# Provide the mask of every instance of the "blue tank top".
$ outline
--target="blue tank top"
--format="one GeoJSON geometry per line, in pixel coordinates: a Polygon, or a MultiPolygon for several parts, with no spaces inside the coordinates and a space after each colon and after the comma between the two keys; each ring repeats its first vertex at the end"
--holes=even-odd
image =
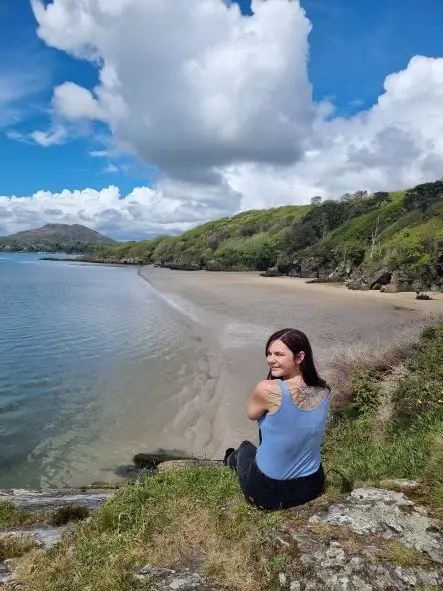
{"type": "Polygon", "coordinates": [[[256,458],[257,465],[261,472],[272,479],[283,480],[306,476],[314,473],[319,469],[321,460],[320,449],[324,434],[328,413],[329,402],[326,388],[322,401],[318,407],[308,410],[303,410],[294,403],[287,387],[282,380],[278,380],[280,384],[281,394],[281,405],[275,413],[267,413],[258,420],[262,436],[262,441],[257,451],[256,458]]]}

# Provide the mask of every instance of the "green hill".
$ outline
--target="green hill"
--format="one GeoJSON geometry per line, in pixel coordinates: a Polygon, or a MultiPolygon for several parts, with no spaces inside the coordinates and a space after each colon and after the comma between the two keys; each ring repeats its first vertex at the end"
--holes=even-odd
{"type": "Polygon", "coordinates": [[[58,252],[88,252],[98,245],[116,243],[115,241],[101,234],[82,225],[76,224],[72,225],[62,224],[47,224],[40,228],[20,232],[4,237],[0,237],[0,251],[35,251],[58,252]]]}
{"type": "Polygon", "coordinates": [[[102,262],[124,262],[138,264],[160,264],[173,268],[219,270],[254,270],[263,271],[271,267],[277,267],[279,273],[308,277],[333,277],[338,279],[355,278],[362,274],[373,275],[384,269],[428,285],[443,285],[443,181],[419,185],[406,191],[368,194],[360,191],[352,195],[346,194],[339,200],[329,200],[307,206],[288,206],[265,210],[252,210],[201,225],[176,237],[162,236],[152,240],[99,248],[92,259],[102,262]]]}

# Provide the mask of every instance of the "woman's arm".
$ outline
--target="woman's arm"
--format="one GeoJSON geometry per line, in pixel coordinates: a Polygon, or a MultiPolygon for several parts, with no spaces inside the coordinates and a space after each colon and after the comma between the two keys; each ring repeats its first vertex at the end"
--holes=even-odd
{"type": "Polygon", "coordinates": [[[267,381],[265,380],[256,385],[248,400],[246,409],[248,418],[251,420],[257,420],[265,414],[268,410],[267,393],[266,387],[267,381]]]}

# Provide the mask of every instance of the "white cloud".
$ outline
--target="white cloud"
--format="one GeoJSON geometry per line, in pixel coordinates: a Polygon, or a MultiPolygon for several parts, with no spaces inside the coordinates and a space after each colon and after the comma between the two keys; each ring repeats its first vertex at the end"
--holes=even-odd
{"type": "MultiPolygon", "coordinates": [[[[443,176],[443,58],[414,57],[404,69],[385,78],[384,91],[372,108],[348,118],[334,116],[333,105],[313,103],[307,67],[308,37],[311,26],[297,0],[254,0],[254,17],[242,17],[237,7],[218,0],[81,0],[55,0],[46,6],[39,0],[32,0],[40,36],[47,44],[93,63],[99,70],[99,83],[92,91],[67,81],[53,91],[54,126],[49,134],[37,135],[41,142],[55,142],[57,125],[70,130],[90,120],[107,124],[118,152],[127,151],[160,170],[163,179],[155,191],[147,189],[136,203],[120,199],[110,207],[96,207],[97,200],[88,190],[80,193],[82,206],[74,207],[78,200],[50,197],[67,216],[91,215],[96,228],[102,223],[137,232],[143,228],[163,227],[168,218],[176,231],[190,223],[247,208],[307,202],[312,195],[337,196],[346,191],[361,189],[378,190],[402,187],[443,176]]],[[[106,189],[97,201],[102,204],[111,189],[106,189]]]]}
{"type": "Polygon", "coordinates": [[[227,186],[214,186],[197,189],[183,182],[163,181],[154,190],[147,187],[136,188],[122,199],[118,187],[112,186],[100,191],[89,189],[78,191],[65,190],[60,193],[40,191],[29,197],[12,197],[0,196],[0,216],[4,233],[8,234],[49,223],[79,223],[98,230],[118,239],[148,238],[161,233],[175,233],[221,215],[227,215],[239,206],[240,196],[227,186]]]}
{"type": "Polygon", "coordinates": [[[54,108],[57,114],[70,120],[85,119],[94,119],[99,120],[105,117],[98,102],[90,91],[71,82],[67,82],[55,88],[53,102],[54,108]]]}
{"type": "Polygon", "coordinates": [[[54,145],[58,145],[63,143],[68,139],[68,134],[66,130],[63,126],[59,125],[54,129],[47,132],[41,131],[35,131],[29,134],[29,138],[43,147],[49,147],[54,145]]]}

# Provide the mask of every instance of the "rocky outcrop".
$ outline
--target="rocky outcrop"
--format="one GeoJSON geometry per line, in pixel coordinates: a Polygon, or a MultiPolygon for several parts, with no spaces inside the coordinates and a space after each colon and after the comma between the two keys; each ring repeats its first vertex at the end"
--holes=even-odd
{"type": "Polygon", "coordinates": [[[416,291],[416,287],[414,279],[404,274],[398,272],[394,272],[391,279],[390,283],[383,287],[382,291],[388,293],[405,292],[409,292],[416,291]]]}
{"type": "Polygon", "coordinates": [[[114,495],[115,491],[108,490],[92,489],[81,490],[77,489],[50,489],[43,491],[38,491],[20,489],[0,490],[0,502],[10,502],[17,510],[30,512],[54,510],[61,507],[74,505],[85,507],[86,509],[93,510],[97,508],[114,495]]]}
{"type": "Polygon", "coordinates": [[[368,282],[368,286],[370,290],[379,290],[381,287],[390,283],[392,275],[392,273],[386,270],[377,273],[373,278],[370,278],[368,282]]]}

